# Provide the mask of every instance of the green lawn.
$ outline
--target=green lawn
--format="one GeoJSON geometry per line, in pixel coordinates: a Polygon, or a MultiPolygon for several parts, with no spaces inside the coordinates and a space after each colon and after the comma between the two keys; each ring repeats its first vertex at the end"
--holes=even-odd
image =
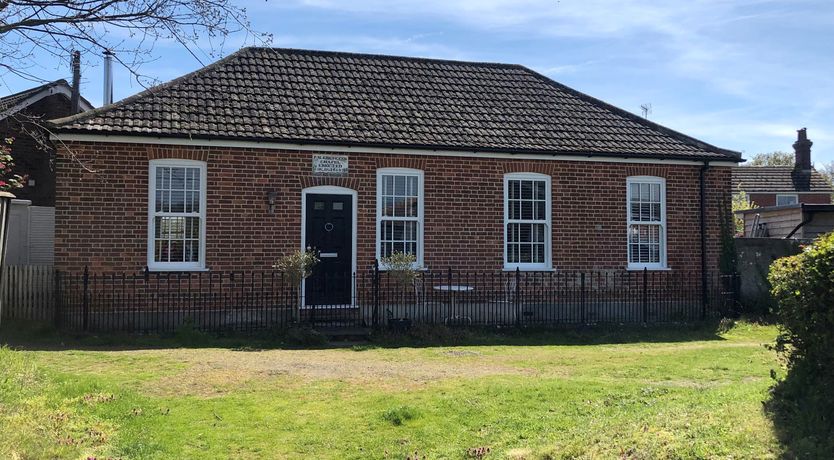
{"type": "Polygon", "coordinates": [[[259,342],[243,348],[230,340],[184,347],[171,340],[127,339],[118,347],[103,345],[103,341],[11,337],[0,329],[0,342],[11,342],[0,350],[0,458],[242,459],[255,458],[415,458],[477,458],[476,448],[489,448],[485,458],[735,458],[775,458],[782,452],[762,405],[772,381],[769,372],[779,368],[774,354],[763,346],[775,338],[776,328],[742,323],[719,335],[714,328],[601,330],[498,334],[490,333],[444,337],[460,345],[406,346],[385,342],[351,347],[311,349],[270,348],[259,342]]]}

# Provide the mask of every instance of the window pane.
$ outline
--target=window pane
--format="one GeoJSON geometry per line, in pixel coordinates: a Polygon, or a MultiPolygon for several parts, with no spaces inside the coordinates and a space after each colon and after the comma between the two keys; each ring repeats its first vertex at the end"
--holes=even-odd
{"type": "Polygon", "coordinates": [[[521,201],[521,213],[520,218],[524,220],[529,220],[533,219],[533,202],[529,201],[521,201]]]}
{"type": "Polygon", "coordinates": [[[413,197],[417,197],[418,195],[418,178],[414,176],[409,176],[408,179],[408,195],[413,197]]]}
{"type": "Polygon", "coordinates": [[[519,253],[518,255],[519,263],[531,263],[533,260],[533,245],[527,244],[520,244],[519,247],[519,253]]]}
{"type": "Polygon", "coordinates": [[[400,196],[404,196],[406,193],[406,176],[395,176],[394,189],[394,194],[400,196]]]}
{"type": "Polygon", "coordinates": [[[394,205],[393,216],[402,217],[406,216],[406,202],[404,197],[398,196],[394,198],[394,205]]]}
{"type": "Polygon", "coordinates": [[[199,261],[199,240],[187,240],[185,248],[185,261],[190,262],[195,262],[199,261]]]}
{"type": "Polygon", "coordinates": [[[185,212],[185,193],[182,191],[171,191],[171,197],[170,212],[179,213],[185,212]]]}
{"type": "Polygon", "coordinates": [[[521,199],[525,200],[529,200],[533,198],[533,194],[532,189],[533,183],[530,181],[521,181],[521,199]]]}
{"type": "Polygon", "coordinates": [[[180,190],[185,188],[185,168],[172,168],[171,179],[171,189],[180,189],[180,190]]]}
{"type": "Polygon", "coordinates": [[[410,197],[406,199],[406,217],[418,217],[418,207],[419,205],[418,198],[414,197],[410,197]]]}
{"type": "Polygon", "coordinates": [[[186,231],[185,237],[192,239],[199,239],[200,235],[200,219],[196,217],[187,217],[186,220],[186,231]]]}
{"type": "Polygon", "coordinates": [[[535,195],[535,199],[540,200],[545,200],[546,198],[546,183],[543,181],[536,181],[535,184],[535,188],[536,192],[535,195]]]}
{"type": "Polygon", "coordinates": [[[184,262],[184,242],[181,240],[173,240],[169,242],[169,262],[184,262]]]}
{"type": "Polygon", "coordinates": [[[159,262],[167,262],[168,246],[168,240],[155,240],[155,246],[154,261],[159,262]]]}

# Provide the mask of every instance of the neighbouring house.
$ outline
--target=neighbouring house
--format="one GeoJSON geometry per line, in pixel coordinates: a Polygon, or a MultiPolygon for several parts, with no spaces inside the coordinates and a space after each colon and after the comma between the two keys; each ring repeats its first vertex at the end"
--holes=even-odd
{"type": "Polygon", "coordinates": [[[55,186],[54,151],[44,127],[46,120],[68,116],[94,108],[87,100],[78,95],[77,107],[73,107],[73,88],[64,80],[58,80],[0,98],[0,138],[14,138],[12,153],[15,164],[14,172],[25,177],[24,187],[13,191],[17,198],[10,211],[6,263],[15,265],[36,264],[51,264],[53,255],[55,186]]]}
{"type": "MultiPolygon", "coordinates": [[[[245,48],[207,67],[100,109],[54,121],[58,150],[56,205],[56,267],[76,272],[89,265],[91,271],[217,271],[267,269],[281,256],[304,247],[317,250],[321,260],[314,277],[368,270],[378,258],[397,252],[411,253],[428,270],[514,271],[651,270],[698,274],[718,271],[722,222],[731,201],[731,168],[741,161],[740,154],[714,146],[656,124],[556,82],[523,66],[289,49],[245,48]]],[[[349,303],[350,287],[341,286],[326,295],[328,303],[349,303]]]]}
{"type": "Polygon", "coordinates": [[[810,241],[820,235],[834,230],[834,205],[824,204],[797,203],[789,205],[772,206],[735,211],[744,218],[744,237],[774,238],[795,239],[805,241],[810,241]]]}
{"type": "Polygon", "coordinates": [[[832,194],[834,190],[825,177],[813,168],[811,160],[811,151],[812,141],[807,138],[807,129],[803,128],[798,131],[798,139],[793,145],[795,156],[795,166],[769,166],[759,167],[741,166],[732,169],[732,184],[734,193],[741,191],[745,192],[749,201],[755,206],[764,207],[794,205],[799,203],[816,204],[830,204],[832,194]]]}

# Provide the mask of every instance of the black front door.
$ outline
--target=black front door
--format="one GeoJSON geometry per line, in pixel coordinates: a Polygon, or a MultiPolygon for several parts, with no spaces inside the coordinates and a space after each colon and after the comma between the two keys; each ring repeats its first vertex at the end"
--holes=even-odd
{"type": "Polygon", "coordinates": [[[316,252],[320,262],[314,267],[312,275],[305,281],[305,305],[351,305],[352,272],[352,207],[352,195],[308,194],[306,201],[306,228],[305,243],[308,248],[316,252]]]}

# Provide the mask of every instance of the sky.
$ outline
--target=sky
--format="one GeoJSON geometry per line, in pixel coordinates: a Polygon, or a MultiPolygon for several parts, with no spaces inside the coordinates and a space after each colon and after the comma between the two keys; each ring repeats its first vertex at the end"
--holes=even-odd
{"type": "MultiPolygon", "coordinates": [[[[255,30],[273,33],[273,46],[522,64],[568,86],[640,115],[642,105],[651,104],[650,120],[718,146],[742,152],[746,159],[759,152],[791,151],[797,129],[807,126],[816,164],[834,161],[834,0],[439,0],[233,0],[247,9],[255,30]]],[[[153,52],[157,59],[143,66],[141,71],[162,83],[216,60],[206,52],[197,52],[197,59],[174,43],[159,42],[153,52]]],[[[83,56],[82,94],[97,107],[102,101],[102,68],[99,56],[83,56]]],[[[127,71],[116,66],[114,76],[115,100],[143,90],[127,71]]],[[[48,80],[70,77],[69,69],[46,57],[28,70],[48,80]]],[[[35,86],[31,81],[0,74],[0,96],[35,86]]],[[[221,54],[226,55],[247,44],[242,34],[227,39],[221,54]]]]}

